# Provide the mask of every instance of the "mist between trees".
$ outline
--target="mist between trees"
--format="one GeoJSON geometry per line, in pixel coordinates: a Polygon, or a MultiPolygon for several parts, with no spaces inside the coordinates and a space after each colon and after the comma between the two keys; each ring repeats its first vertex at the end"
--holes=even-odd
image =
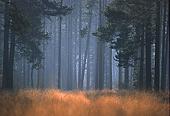
{"type": "Polygon", "coordinates": [[[50,88],[66,90],[91,90],[114,89],[161,91],[169,91],[169,15],[169,0],[83,0],[0,0],[0,87],[3,89],[15,90],[33,88],[43,89],[50,88]]]}

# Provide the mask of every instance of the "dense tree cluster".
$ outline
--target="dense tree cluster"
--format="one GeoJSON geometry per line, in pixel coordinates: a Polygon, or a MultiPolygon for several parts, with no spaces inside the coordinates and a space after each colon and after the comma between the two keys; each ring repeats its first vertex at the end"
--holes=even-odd
{"type": "MultiPolygon", "coordinates": [[[[8,89],[12,88],[13,84],[13,72],[14,62],[15,52],[17,52],[16,54],[18,55],[26,58],[28,62],[32,64],[32,69],[40,67],[41,61],[43,59],[43,55],[41,49],[42,42],[43,43],[48,39],[47,34],[43,31],[42,26],[43,25],[42,20],[44,15],[50,15],[54,15],[54,13],[49,12],[46,14],[46,11],[44,7],[45,6],[44,1],[48,8],[48,1],[44,0],[43,2],[36,0],[38,1],[30,0],[32,1],[22,0],[14,0],[10,1],[6,0],[8,1],[2,1],[1,5],[3,6],[4,3],[4,10],[2,9],[3,14],[4,12],[4,40],[3,61],[3,88],[7,88],[8,89]]],[[[67,13],[69,9],[65,6],[64,8],[59,8],[61,7],[57,6],[54,8],[50,8],[55,10],[62,9],[62,13],[65,14],[67,13]]],[[[61,14],[61,12],[55,12],[55,15],[57,15],[61,14]]],[[[50,3],[52,6],[52,4],[56,5],[54,3],[50,3]]]]}
{"type": "MultiPolygon", "coordinates": [[[[98,29],[98,31],[93,34],[101,40],[103,40],[109,43],[111,48],[115,49],[116,51],[115,59],[119,62],[119,67],[125,68],[125,72],[124,87],[128,89],[129,81],[129,67],[134,68],[135,80],[134,84],[136,88],[143,89],[151,90],[153,87],[157,91],[161,89],[164,90],[166,89],[166,82],[169,76],[168,66],[168,61],[167,59],[169,55],[169,45],[164,45],[169,42],[168,27],[169,20],[168,15],[168,1],[166,0],[158,1],[160,0],[142,0],[144,1],[136,0],[114,0],[105,10],[105,15],[107,19],[106,25],[98,29]],[[161,80],[161,85],[160,83],[161,80]]],[[[122,80],[121,77],[119,77],[119,80],[122,80]]],[[[118,86],[121,88],[123,85],[118,86]]]]}

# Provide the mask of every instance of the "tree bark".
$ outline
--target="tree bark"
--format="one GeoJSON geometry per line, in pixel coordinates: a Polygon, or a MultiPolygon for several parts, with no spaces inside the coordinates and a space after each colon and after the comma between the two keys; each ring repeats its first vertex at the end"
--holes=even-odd
{"type": "Polygon", "coordinates": [[[9,72],[8,70],[9,76],[9,80],[8,83],[9,81],[8,85],[10,89],[11,88],[12,90],[13,86],[13,74],[14,64],[15,50],[15,36],[14,32],[12,32],[11,37],[10,50],[9,63],[9,70],[8,68],[9,72]]]}
{"type": "Polygon", "coordinates": [[[109,64],[110,68],[109,66],[110,72],[109,70],[110,74],[109,77],[110,75],[109,83],[110,81],[109,86],[110,84],[110,90],[112,90],[112,49],[110,49],[109,53],[110,57],[109,55],[110,59],[109,64]]]}
{"type": "Polygon", "coordinates": [[[142,90],[144,85],[143,80],[144,82],[144,48],[145,50],[144,45],[144,40],[145,42],[144,38],[145,40],[144,36],[145,34],[144,30],[144,26],[142,24],[142,32],[141,41],[141,45],[140,50],[141,48],[140,53],[140,70],[139,81],[138,79],[139,83],[138,81],[139,86],[139,90],[142,90]]]}
{"type": "Polygon", "coordinates": [[[155,75],[154,78],[155,76],[154,83],[154,87],[155,91],[159,91],[159,87],[160,77],[160,1],[158,0],[156,2],[156,10],[157,14],[156,19],[156,32],[155,36],[156,34],[155,43],[155,75]]]}
{"type": "Polygon", "coordinates": [[[10,89],[12,88],[8,86],[9,80],[8,69],[9,63],[8,58],[9,60],[9,33],[10,23],[9,10],[9,6],[10,8],[9,3],[10,5],[9,0],[7,0],[5,3],[5,11],[4,22],[5,20],[4,29],[4,42],[3,57],[3,73],[2,88],[5,89],[10,89]]]}
{"type": "Polygon", "coordinates": [[[33,81],[34,69],[32,65],[31,68],[31,87],[34,88],[34,79],[33,81]]]}
{"type": "Polygon", "coordinates": [[[90,88],[90,69],[91,71],[90,64],[90,53],[88,53],[87,66],[87,80],[86,89],[89,90],[90,88]]]}
{"type": "Polygon", "coordinates": [[[118,86],[119,90],[123,89],[122,88],[122,68],[123,67],[119,66],[119,73],[118,86]]]}
{"type": "Polygon", "coordinates": [[[82,8],[82,4],[81,0],[79,0],[79,63],[78,68],[79,66],[78,70],[79,68],[78,73],[78,88],[81,89],[81,63],[82,65],[81,61],[82,57],[81,59],[81,46],[82,42],[81,38],[81,34],[80,34],[82,26],[82,10],[81,6],[82,8]]]}
{"type": "MultiPolygon", "coordinates": [[[[152,89],[151,80],[151,48],[152,40],[151,25],[151,14],[148,14],[147,18],[146,19],[146,90],[151,90],[152,89]]],[[[148,1],[148,8],[151,8],[151,3],[152,2],[148,1]]]]}
{"type": "Polygon", "coordinates": [[[87,63],[87,58],[89,51],[90,38],[91,30],[92,14],[92,10],[90,7],[89,11],[90,17],[89,16],[88,29],[88,33],[87,38],[85,51],[84,60],[82,66],[82,74],[81,72],[82,76],[81,78],[81,82],[82,86],[81,84],[81,90],[83,88],[83,84],[85,71],[86,61],[87,63]]]}
{"type": "Polygon", "coordinates": [[[161,56],[162,56],[161,60],[162,58],[161,63],[161,90],[164,91],[165,90],[166,82],[165,83],[166,80],[166,76],[165,78],[166,74],[164,73],[166,73],[165,69],[166,71],[165,67],[166,63],[165,65],[165,48],[166,50],[165,46],[166,38],[165,34],[166,22],[166,0],[164,0],[163,3],[163,27],[162,34],[163,32],[162,37],[162,48],[161,53],[162,51],[161,56]]]}
{"type": "MultiPolygon", "coordinates": [[[[68,75],[70,75],[66,78],[68,78],[67,83],[68,81],[68,90],[72,90],[73,86],[73,62],[72,57],[73,53],[72,46],[73,48],[72,43],[73,43],[72,36],[73,38],[72,33],[72,23],[73,19],[72,21],[72,15],[68,16],[68,33],[67,31],[68,35],[68,75]]],[[[69,4],[71,5],[72,1],[73,0],[69,0],[69,4]]]]}
{"type": "MultiPolygon", "coordinates": [[[[62,17],[60,14],[59,19],[59,32],[58,37],[59,41],[58,46],[59,47],[58,52],[58,89],[61,89],[61,39],[62,29],[61,31],[62,27],[62,17]]],[[[61,0],[61,3],[60,7],[62,7],[63,0],[61,0]]]]}
{"type": "MultiPolygon", "coordinates": [[[[101,90],[104,88],[104,48],[105,46],[103,42],[99,40],[97,40],[97,51],[96,66],[96,85],[95,83],[96,87],[94,88],[101,90]]],[[[99,27],[103,26],[102,25],[102,20],[103,22],[102,17],[102,0],[100,0],[99,3],[99,27]]]]}
{"type": "Polygon", "coordinates": [[[126,66],[125,69],[125,81],[124,84],[125,82],[124,86],[125,84],[124,88],[126,89],[129,89],[129,66],[126,66]]]}

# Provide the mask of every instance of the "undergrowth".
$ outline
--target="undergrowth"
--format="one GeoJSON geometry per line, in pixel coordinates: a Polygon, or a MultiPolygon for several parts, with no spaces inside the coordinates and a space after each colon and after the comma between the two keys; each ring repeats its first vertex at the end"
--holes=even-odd
{"type": "Polygon", "coordinates": [[[16,92],[8,92],[6,91],[0,92],[0,116],[169,116],[170,107],[169,102],[165,100],[170,98],[168,94],[158,94],[142,92],[130,92],[124,91],[120,92],[112,91],[101,91],[79,92],[63,92],[56,90],[46,90],[42,91],[38,90],[23,90],[16,92]]]}

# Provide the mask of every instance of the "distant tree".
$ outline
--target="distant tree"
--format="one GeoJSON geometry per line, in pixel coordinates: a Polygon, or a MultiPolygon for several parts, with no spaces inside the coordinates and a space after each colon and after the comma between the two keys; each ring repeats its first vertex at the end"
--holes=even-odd
{"type": "MultiPolygon", "coordinates": [[[[104,51],[105,43],[99,40],[97,40],[96,60],[96,75],[95,79],[96,77],[95,81],[96,79],[95,84],[95,89],[97,89],[102,90],[104,87],[104,51]]],[[[99,20],[98,24],[99,28],[102,27],[102,26],[104,22],[103,17],[104,17],[102,13],[104,10],[104,3],[106,3],[102,0],[99,0],[98,7],[98,11],[99,9],[98,14],[99,12],[98,17],[99,15],[98,19],[99,17],[98,22],[99,20]]]]}
{"type": "Polygon", "coordinates": [[[83,85],[85,74],[86,69],[85,69],[88,64],[87,65],[88,60],[88,56],[90,43],[91,31],[92,22],[93,8],[95,4],[95,1],[87,1],[86,7],[88,10],[88,14],[87,12],[88,17],[88,21],[87,34],[87,38],[86,43],[84,56],[82,66],[81,81],[80,86],[81,84],[81,89],[83,89],[83,85]]]}
{"type": "Polygon", "coordinates": [[[58,36],[59,40],[58,47],[59,48],[58,51],[58,64],[59,62],[58,67],[58,87],[60,90],[61,86],[61,33],[62,19],[62,15],[64,16],[70,13],[71,10],[72,9],[66,6],[63,6],[63,0],[62,0],[59,2],[51,1],[47,0],[43,0],[44,5],[45,3],[45,7],[46,9],[44,11],[46,15],[53,16],[59,16],[59,24],[58,29],[59,27],[58,31],[59,29],[58,36]]]}

